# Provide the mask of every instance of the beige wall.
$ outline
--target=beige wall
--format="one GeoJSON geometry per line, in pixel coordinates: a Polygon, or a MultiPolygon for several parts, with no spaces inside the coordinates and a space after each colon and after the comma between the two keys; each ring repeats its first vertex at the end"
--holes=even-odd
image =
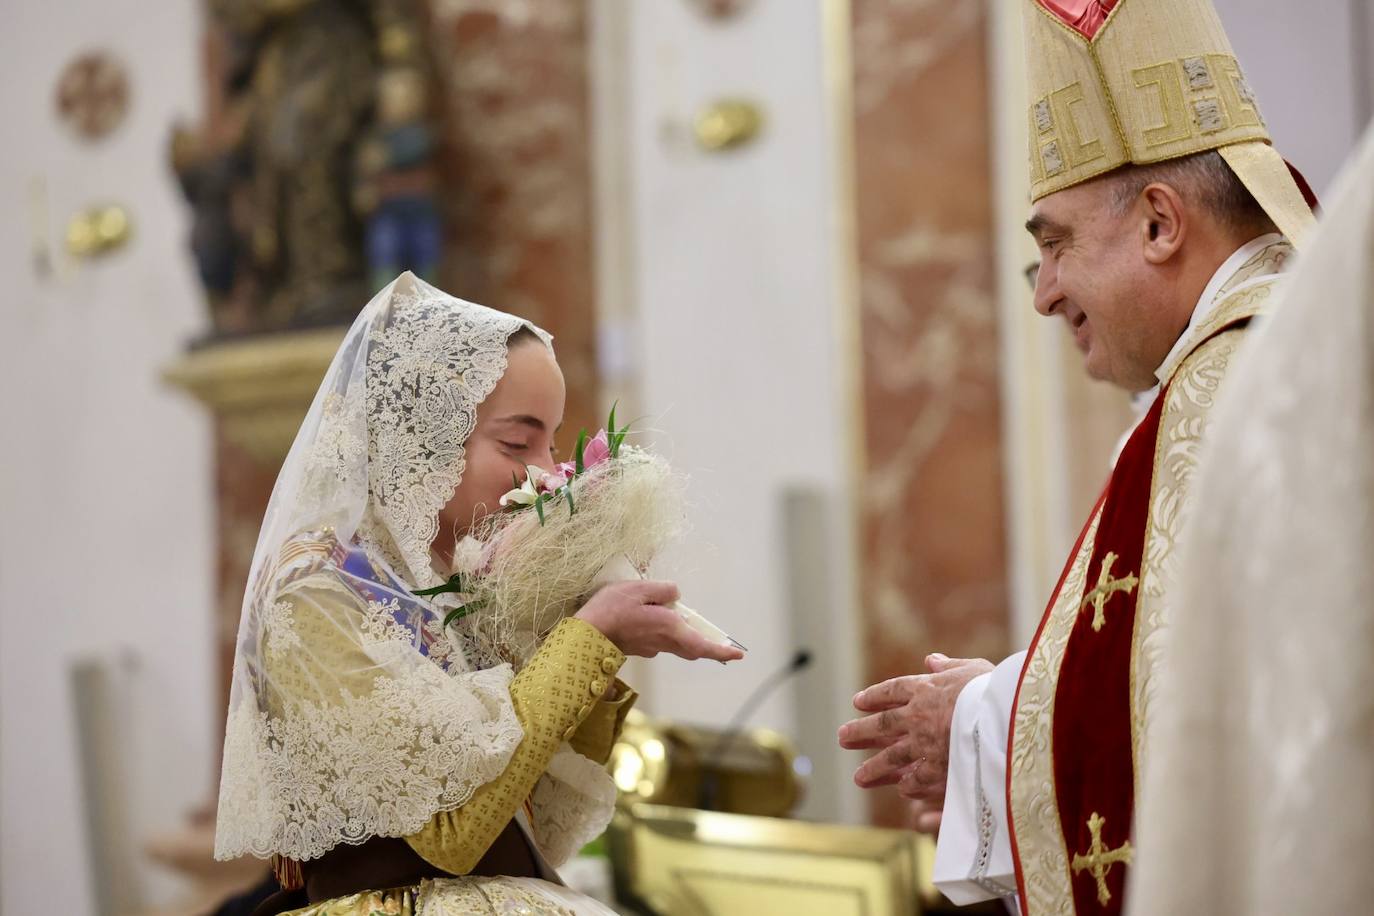
{"type": "Polygon", "coordinates": [[[815,663],[760,707],[750,723],[778,728],[799,742],[815,764],[812,816],[856,820],[864,813],[833,736],[858,685],[849,508],[856,481],[847,323],[852,317],[847,280],[852,261],[844,143],[849,129],[837,113],[846,93],[835,88],[836,40],[847,41],[847,4],[833,0],[755,0],[736,19],[710,21],[696,3],[599,0],[593,6],[598,279],[602,371],[609,391],[625,398],[639,429],[690,478],[689,535],[654,571],[679,579],[687,602],[750,647],[748,660],[725,667],[664,657],[631,666],[644,709],[659,715],[722,726],[756,685],[785,664],[799,645],[814,650],[815,663]],[[712,154],[698,146],[692,128],[697,114],[720,98],[750,99],[764,112],[764,127],[753,144],[712,154]],[[789,522],[797,494],[830,514],[810,563],[802,564],[789,522]],[[819,607],[820,615],[804,621],[804,607],[819,607]]]}
{"type": "Polygon", "coordinates": [[[1325,0],[1319,3],[1294,3],[1283,0],[1214,0],[1238,57],[1257,96],[1277,148],[1304,172],[1319,195],[1327,189],[1374,111],[1369,108],[1374,98],[1374,72],[1371,56],[1374,51],[1374,17],[1369,0],[1325,0]]]}
{"type": "MultiPolygon", "coordinates": [[[[154,0],[71,0],[61,3],[8,3],[0,43],[0,101],[7,141],[0,152],[0,326],[4,456],[0,469],[0,780],[0,909],[7,913],[95,913],[87,831],[91,799],[83,798],[69,667],[80,658],[108,663],[118,689],[118,745],[96,766],[123,774],[117,792],[126,818],[119,852],[134,858],[151,835],[181,825],[187,812],[212,798],[218,735],[212,734],[210,438],[201,408],[160,384],[159,371],[205,323],[201,293],[185,248],[187,213],[166,162],[165,148],[173,118],[197,114],[200,22],[197,3],[154,0]],[[95,146],[73,140],[53,114],[57,74],[72,56],[91,48],[111,50],[129,66],[133,107],[119,131],[95,146]],[[103,202],[123,203],[132,215],[135,234],[128,247],[97,263],[72,263],[60,250],[65,221],[80,208],[103,202]],[[55,259],[53,274],[39,273],[33,260],[39,217],[49,223],[42,237],[55,259]],[[36,181],[46,187],[45,199],[36,203],[29,195],[36,181]]],[[[136,866],[125,877],[145,902],[165,901],[177,888],[152,867],[136,866]]]]}

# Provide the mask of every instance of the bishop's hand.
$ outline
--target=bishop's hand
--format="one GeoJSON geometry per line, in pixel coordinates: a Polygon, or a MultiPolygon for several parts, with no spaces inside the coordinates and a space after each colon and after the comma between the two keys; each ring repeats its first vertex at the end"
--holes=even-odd
{"type": "Polygon", "coordinates": [[[937,836],[942,819],[942,802],[932,801],[912,800],[908,814],[909,826],[917,832],[937,836]]]}
{"type": "Polygon", "coordinates": [[[856,710],[867,714],[840,727],[839,742],[843,748],[877,750],[855,773],[854,780],[862,789],[895,784],[903,797],[935,806],[942,804],[947,775],[950,735],[954,709],[960,692],[971,679],[994,669],[992,663],[983,659],[952,659],[936,652],[925,659],[929,674],[896,677],[863,690],[853,699],[856,710]]]}

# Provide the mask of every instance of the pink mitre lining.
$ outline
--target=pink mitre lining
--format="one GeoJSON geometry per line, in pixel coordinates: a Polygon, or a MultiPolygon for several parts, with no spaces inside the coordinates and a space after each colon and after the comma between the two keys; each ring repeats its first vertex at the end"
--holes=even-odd
{"type": "Polygon", "coordinates": [[[1041,6],[1088,39],[1092,39],[1120,0],[1037,0],[1041,6]]]}

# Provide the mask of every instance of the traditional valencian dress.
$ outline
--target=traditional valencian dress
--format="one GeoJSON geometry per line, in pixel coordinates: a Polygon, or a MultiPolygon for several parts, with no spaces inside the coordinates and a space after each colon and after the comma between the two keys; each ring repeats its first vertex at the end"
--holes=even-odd
{"type": "Polygon", "coordinates": [[[945,805],[935,871],[936,884],[957,904],[1004,896],[1028,915],[1120,913],[1135,852],[1131,842],[1136,789],[1157,704],[1161,650],[1168,631],[1181,538],[1191,505],[1193,474],[1216,396],[1224,387],[1250,323],[1277,302],[1280,272],[1313,221],[1310,207],[1281,157],[1273,150],[1255,102],[1209,0],[1023,0],[1029,73],[1031,188],[1035,201],[1128,164],[1147,164],[1215,149],[1283,233],[1256,238],[1221,264],[1196,305],[1190,324],[1158,370],[1159,391],[1119,455],[1105,490],[1082,530],[1029,649],[968,684],[956,703],[945,805]]]}
{"type": "Polygon", "coordinates": [[[405,273],[362,311],[334,360],[279,476],[259,538],[238,636],[217,817],[216,856],[271,856],[287,894],[277,909],[310,914],[609,913],[605,907],[560,885],[552,869],[605,829],[613,810],[615,789],[603,765],[635,694],[614,678],[625,658],[609,640],[581,620],[563,620],[526,656],[499,658],[460,621],[446,629],[442,622],[455,598],[415,596],[445,580],[430,564],[438,514],[463,478],[465,442],[474,428],[477,409],[505,372],[508,339],[523,327],[549,346],[548,335],[520,319],[455,299],[405,273]]]}

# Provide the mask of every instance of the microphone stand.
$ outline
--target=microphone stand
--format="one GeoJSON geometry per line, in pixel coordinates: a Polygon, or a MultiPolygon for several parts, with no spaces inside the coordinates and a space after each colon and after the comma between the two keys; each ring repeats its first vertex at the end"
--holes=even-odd
{"type": "Polygon", "coordinates": [[[784,667],[776,671],[760,683],[743,702],[707,755],[703,758],[701,783],[698,795],[698,807],[705,810],[717,810],[719,787],[718,768],[727,749],[739,735],[748,719],[762,702],[769,697],[784,683],[810,665],[813,657],[808,649],[798,649],[784,667]]]}

